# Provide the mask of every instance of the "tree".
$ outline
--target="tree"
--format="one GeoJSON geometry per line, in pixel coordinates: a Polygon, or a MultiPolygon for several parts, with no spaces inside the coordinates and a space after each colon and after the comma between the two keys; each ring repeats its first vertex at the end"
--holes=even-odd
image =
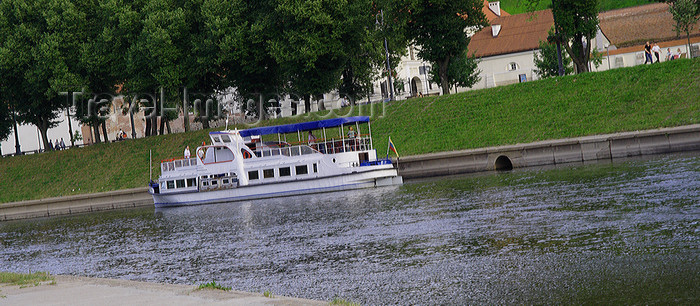
{"type": "Polygon", "coordinates": [[[477,30],[488,25],[483,10],[483,1],[475,0],[409,0],[409,9],[406,14],[410,20],[408,27],[409,38],[417,45],[421,45],[417,56],[432,63],[433,67],[437,67],[437,73],[444,94],[449,94],[449,88],[457,81],[454,77],[466,74],[471,75],[474,71],[460,71],[449,73],[456,70],[470,67],[463,62],[452,65],[455,60],[462,61],[466,59],[465,54],[469,42],[469,38],[466,33],[467,28],[477,30]]]}
{"type": "MultiPolygon", "coordinates": [[[[471,87],[482,79],[479,75],[480,71],[478,68],[478,60],[473,56],[468,56],[466,49],[462,55],[454,58],[450,63],[447,72],[447,76],[450,81],[450,86],[471,87]]],[[[430,73],[431,82],[440,83],[439,71],[431,70],[430,73]]]]}
{"type": "MultiPolygon", "coordinates": [[[[535,52],[534,61],[536,67],[535,71],[541,78],[545,78],[558,76],[558,62],[556,46],[553,41],[539,41],[539,52],[535,52]]],[[[567,75],[573,72],[572,62],[565,52],[562,56],[562,63],[564,67],[564,74],[567,75]]],[[[552,27],[548,33],[548,37],[554,39],[554,28],[552,27]]]]}
{"type": "MultiPolygon", "coordinates": [[[[283,86],[282,75],[279,62],[269,53],[269,46],[274,37],[271,30],[277,21],[274,14],[276,2],[270,0],[254,1],[232,0],[204,0],[201,11],[202,15],[204,36],[210,49],[207,53],[210,57],[206,62],[213,63],[216,74],[214,83],[218,84],[216,90],[223,91],[230,87],[235,88],[238,97],[250,97],[254,95],[260,96],[264,93],[277,92],[283,86]]],[[[258,101],[260,97],[255,97],[253,101],[258,101]]]]}
{"type": "Polygon", "coordinates": [[[279,63],[286,82],[284,91],[300,95],[305,101],[305,111],[309,113],[311,96],[317,96],[339,87],[342,73],[348,58],[345,47],[345,39],[349,36],[348,27],[343,24],[347,17],[349,2],[343,0],[313,1],[295,1],[287,0],[277,2],[275,9],[275,19],[278,21],[272,30],[274,36],[270,42],[269,51],[272,57],[279,63]]]}
{"type": "Polygon", "coordinates": [[[13,122],[11,114],[11,110],[7,101],[2,99],[2,95],[0,95],[0,141],[4,141],[10,135],[13,124],[13,122]]]}
{"type": "Polygon", "coordinates": [[[555,26],[560,34],[559,40],[565,48],[575,65],[575,69],[576,73],[588,72],[589,68],[588,64],[591,52],[591,40],[596,34],[599,21],[597,15],[598,0],[557,0],[552,2],[552,10],[554,17],[555,26]]]}
{"type": "Polygon", "coordinates": [[[4,89],[4,98],[18,112],[17,121],[33,124],[39,128],[45,149],[50,146],[46,130],[57,125],[58,111],[66,106],[66,98],[59,93],[84,81],[78,72],[81,54],[80,43],[88,38],[84,27],[87,17],[83,9],[82,2],[73,3],[67,0],[8,0],[0,2],[0,66],[3,72],[0,81],[4,89]]]}
{"type": "Polygon", "coordinates": [[[691,57],[695,56],[691,52],[690,34],[692,31],[695,24],[700,18],[700,1],[690,0],[676,0],[670,3],[669,10],[673,16],[677,33],[685,33],[687,38],[689,55],[691,57]]]}

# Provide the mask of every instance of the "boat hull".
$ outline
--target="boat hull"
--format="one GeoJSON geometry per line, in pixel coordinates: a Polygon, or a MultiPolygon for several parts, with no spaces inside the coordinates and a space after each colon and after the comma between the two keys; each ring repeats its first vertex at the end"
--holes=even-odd
{"type": "Polygon", "coordinates": [[[375,169],[328,177],[321,177],[302,180],[287,181],[254,185],[242,186],[236,188],[201,191],[193,191],[185,193],[165,194],[153,194],[155,206],[159,208],[164,207],[207,204],[279,197],[328,192],[402,184],[402,178],[398,174],[396,169],[392,167],[375,169]]]}

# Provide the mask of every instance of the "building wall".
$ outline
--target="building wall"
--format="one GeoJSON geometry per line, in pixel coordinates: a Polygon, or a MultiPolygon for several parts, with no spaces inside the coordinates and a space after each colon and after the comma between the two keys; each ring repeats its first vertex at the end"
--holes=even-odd
{"type": "MultiPolygon", "coordinates": [[[[534,56],[535,50],[494,56],[481,58],[478,67],[480,71],[481,80],[470,89],[480,89],[517,83],[520,82],[520,76],[524,74],[526,82],[539,79],[534,72],[535,67],[534,62],[534,56]],[[514,70],[510,65],[515,64],[514,70]]],[[[470,90],[466,88],[458,88],[458,92],[470,90]]]]}

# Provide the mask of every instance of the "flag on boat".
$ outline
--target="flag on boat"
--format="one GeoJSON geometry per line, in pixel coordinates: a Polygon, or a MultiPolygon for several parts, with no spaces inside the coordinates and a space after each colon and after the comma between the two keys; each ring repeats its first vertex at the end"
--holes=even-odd
{"type": "Polygon", "coordinates": [[[388,146],[388,148],[394,152],[397,156],[398,158],[399,156],[399,155],[389,135],[388,146]]]}

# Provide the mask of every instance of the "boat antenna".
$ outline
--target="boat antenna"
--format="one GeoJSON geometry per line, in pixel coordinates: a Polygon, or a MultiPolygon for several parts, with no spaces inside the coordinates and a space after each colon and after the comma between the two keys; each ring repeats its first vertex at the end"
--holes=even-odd
{"type": "Polygon", "coordinates": [[[227,112],[226,117],[225,130],[228,130],[229,114],[227,112]]]}

